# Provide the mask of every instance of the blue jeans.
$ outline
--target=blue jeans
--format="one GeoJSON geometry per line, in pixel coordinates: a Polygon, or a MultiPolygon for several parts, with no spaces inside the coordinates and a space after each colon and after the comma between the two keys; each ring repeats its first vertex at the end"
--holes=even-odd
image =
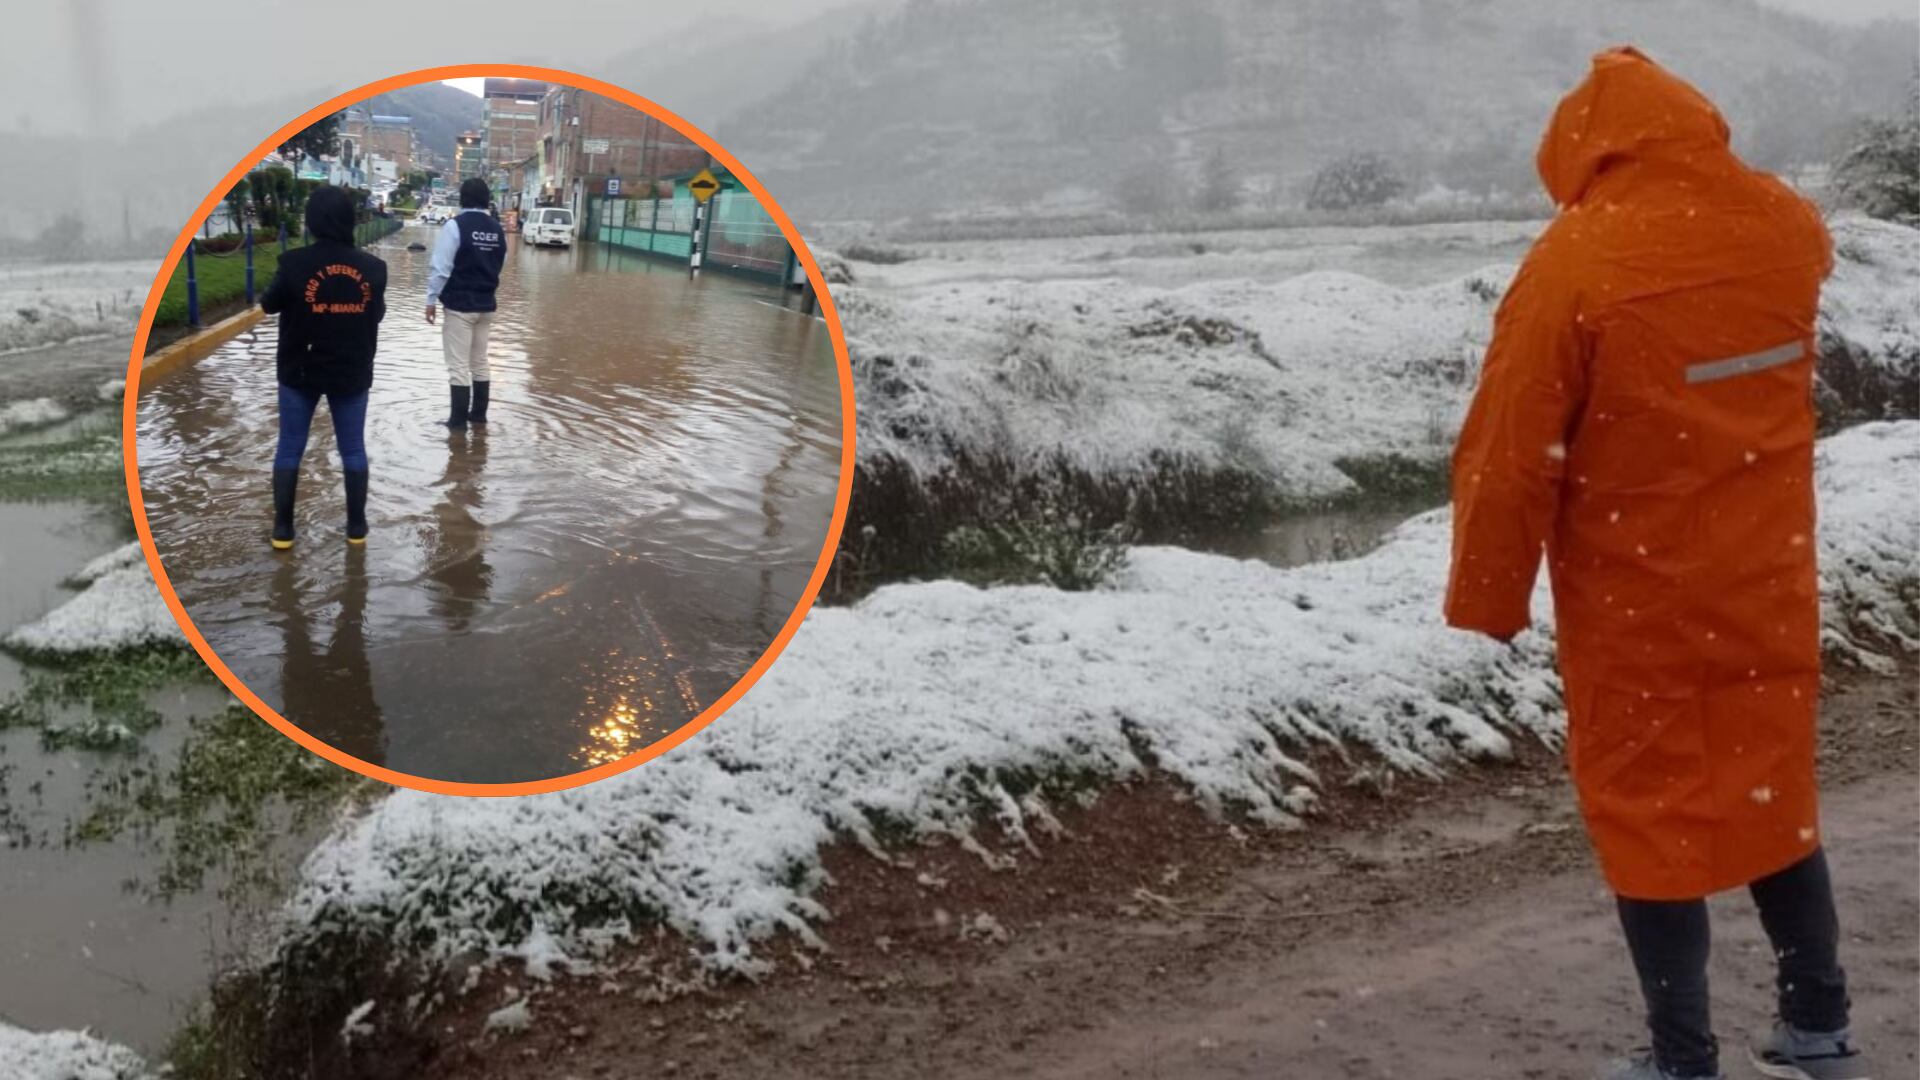
{"type": "MultiPolygon", "coordinates": [[[[278,393],[280,424],[278,446],[273,465],[277,469],[297,469],[304,453],[312,420],[323,394],[310,394],[280,383],[278,393]]],[[[367,471],[369,466],[364,440],[364,428],[369,392],[350,396],[326,394],[328,406],[343,471],[367,471]]]]}

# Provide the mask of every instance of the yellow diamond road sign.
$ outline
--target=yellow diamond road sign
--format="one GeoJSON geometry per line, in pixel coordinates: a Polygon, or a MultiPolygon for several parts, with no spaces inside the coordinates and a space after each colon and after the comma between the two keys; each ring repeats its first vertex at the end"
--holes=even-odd
{"type": "Polygon", "coordinates": [[[705,202],[720,189],[720,183],[710,170],[704,168],[688,181],[688,188],[696,200],[701,203],[705,202]]]}

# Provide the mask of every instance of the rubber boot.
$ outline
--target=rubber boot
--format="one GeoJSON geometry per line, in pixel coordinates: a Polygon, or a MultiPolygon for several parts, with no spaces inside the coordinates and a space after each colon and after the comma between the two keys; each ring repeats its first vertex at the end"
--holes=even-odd
{"type": "Polygon", "coordinates": [[[451,385],[450,390],[451,405],[449,418],[441,423],[453,430],[464,430],[467,426],[470,416],[471,388],[467,386],[451,385]]]}
{"type": "Polygon", "coordinates": [[[471,423],[482,424],[487,422],[487,410],[490,394],[490,380],[475,380],[472,384],[471,406],[468,419],[471,423]]]}
{"type": "Polygon", "coordinates": [[[365,509],[368,490],[369,470],[343,470],[348,519],[347,530],[347,539],[350,544],[364,544],[368,531],[365,509]]]}
{"type": "Polygon", "coordinates": [[[274,521],[271,536],[271,546],[277,550],[287,550],[294,546],[295,536],[293,516],[299,470],[295,468],[291,469],[275,468],[272,472],[272,488],[274,507],[274,521]]]}

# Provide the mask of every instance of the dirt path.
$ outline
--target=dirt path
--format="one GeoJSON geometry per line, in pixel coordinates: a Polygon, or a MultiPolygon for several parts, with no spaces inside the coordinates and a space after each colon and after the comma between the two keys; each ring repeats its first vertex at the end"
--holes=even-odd
{"type": "MultiPolygon", "coordinates": [[[[976,857],[938,847],[913,853],[912,866],[887,868],[861,853],[834,853],[828,954],[807,964],[791,959],[759,987],[730,987],[651,1004],[635,992],[638,975],[617,973],[536,992],[533,1026],[521,1036],[486,1037],[480,1024],[503,999],[492,987],[442,1021],[435,1075],[452,1079],[653,1075],[719,1077],[1258,1077],[1549,1078],[1586,1076],[1592,1062],[1639,1039],[1638,1000],[1608,895],[1592,867],[1558,764],[1538,752],[1516,765],[1477,771],[1450,784],[1332,801],[1332,823],[1277,838],[1230,831],[1149,785],[1104,798],[1095,812],[1065,817],[1068,835],[1011,869],[987,874],[976,857]]],[[[1898,679],[1849,679],[1826,698],[1827,842],[1838,880],[1857,1030],[1874,1051],[1880,1078],[1916,1075],[1920,1042],[1920,861],[1916,857],[1916,698],[1911,670],[1898,679]]],[[[1731,1076],[1748,1075],[1739,1044],[1769,1013],[1770,957],[1744,894],[1715,901],[1717,1019],[1731,1076]]]]}

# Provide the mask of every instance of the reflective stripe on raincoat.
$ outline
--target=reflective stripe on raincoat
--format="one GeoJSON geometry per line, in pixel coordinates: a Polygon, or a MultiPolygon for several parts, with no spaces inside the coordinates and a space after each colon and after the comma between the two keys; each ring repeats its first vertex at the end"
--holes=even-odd
{"type": "Polygon", "coordinates": [[[1631,48],[1599,53],[1587,79],[1559,105],[1537,155],[1540,173],[1560,211],[1529,253],[1497,312],[1494,335],[1453,460],[1454,541],[1445,613],[1449,624],[1506,638],[1529,625],[1529,602],[1543,548],[1548,561],[1569,719],[1568,759],[1588,829],[1609,882],[1619,894],[1642,899],[1689,899],[1745,883],[1795,862],[1818,846],[1814,757],[1820,657],[1812,476],[1814,331],[1819,285],[1831,266],[1830,243],[1815,209],[1776,179],[1749,169],[1729,149],[1727,124],[1700,93],[1631,48]]]}

